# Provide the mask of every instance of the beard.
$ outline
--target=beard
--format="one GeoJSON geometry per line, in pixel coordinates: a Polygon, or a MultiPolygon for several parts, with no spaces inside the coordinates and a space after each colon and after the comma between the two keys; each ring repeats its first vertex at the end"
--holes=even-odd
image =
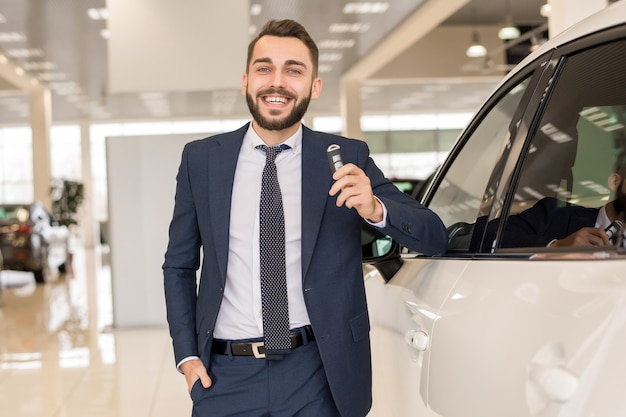
{"type": "MultiPolygon", "coordinates": [[[[280,131],[291,127],[300,122],[304,116],[308,108],[311,99],[310,95],[303,98],[300,102],[296,102],[295,106],[287,116],[282,119],[276,120],[270,120],[261,115],[259,108],[253,98],[247,90],[246,93],[246,99],[249,110],[254,120],[261,128],[272,131],[280,131]]],[[[259,100],[261,100],[260,96],[274,94],[280,94],[291,99],[296,99],[293,95],[281,89],[269,89],[258,94],[259,100]]]]}

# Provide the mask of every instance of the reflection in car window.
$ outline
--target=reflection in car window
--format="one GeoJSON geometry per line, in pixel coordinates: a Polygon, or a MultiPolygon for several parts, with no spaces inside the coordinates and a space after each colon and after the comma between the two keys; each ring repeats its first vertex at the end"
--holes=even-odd
{"type": "Polygon", "coordinates": [[[525,159],[510,212],[515,215],[509,218],[503,231],[501,247],[545,247],[554,239],[562,239],[583,227],[601,226],[596,221],[599,211],[612,197],[606,181],[614,170],[616,157],[626,150],[626,59],[623,52],[626,47],[626,41],[622,40],[581,52],[567,58],[560,75],[555,81],[553,91],[525,159]]]}
{"type": "Polygon", "coordinates": [[[508,129],[516,109],[528,85],[528,79],[526,79],[509,90],[489,112],[476,128],[448,170],[431,202],[428,206],[439,215],[447,228],[450,236],[449,249],[468,249],[471,235],[471,226],[476,220],[480,204],[488,181],[499,153],[507,142],[509,137],[508,129]]]}

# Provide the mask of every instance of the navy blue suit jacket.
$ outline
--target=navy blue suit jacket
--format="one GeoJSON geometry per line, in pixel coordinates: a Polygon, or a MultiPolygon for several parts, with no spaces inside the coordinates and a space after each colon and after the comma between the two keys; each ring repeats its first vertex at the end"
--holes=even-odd
{"type": "Polygon", "coordinates": [[[564,205],[565,203],[554,198],[548,197],[539,201],[530,208],[518,214],[509,217],[504,231],[502,247],[528,247],[545,246],[554,239],[562,239],[584,227],[594,227],[599,212],[599,208],[590,208],[574,205],[564,205]]]}
{"type": "MultiPolygon", "coordinates": [[[[386,205],[388,212],[387,225],[382,231],[408,247],[428,255],[444,253],[447,238],[444,226],[435,214],[396,188],[375,165],[364,142],[313,131],[303,126],[302,151],[302,269],[304,298],[331,390],[337,406],[343,416],[364,416],[371,406],[371,372],[368,316],[362,272],[360,235],[361,219],[356,210],[336,206],[336,197],[329,196],[328,192],[333,182],[325,148],[334,142],[340,145],[346,163],[353,163],[365,171],[370,179],[374,193],[386,205]]],[[[209,370],[213,332],[225,286],[229,239],[230,207],[234,176],[239,152],[248,124],[236,131],[207,138],[189,143],[185,146],[177,178],[175,205],[169,232],[169,242],[163,266],[167,313],[176,362],[193,355],[199,356],[209,370]],[[201,277],[196,291],[196,270],[201,267],[201,277]]]]}

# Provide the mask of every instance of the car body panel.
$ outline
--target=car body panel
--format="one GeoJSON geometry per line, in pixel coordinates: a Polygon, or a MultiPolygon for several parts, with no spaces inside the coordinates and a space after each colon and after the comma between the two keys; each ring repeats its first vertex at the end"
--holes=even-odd
{"type": "Polygon", "coordinates": [[[550,255],[558,258],[534,261],[520,260],[406,259],[402,269],[387,283],[373,267],[366,268],[365,281],[370,311],[386,311],[385,315],[371,315],[374,380],[374,398],[373,415],[465,417],[470,416],[620,416],[626,407],[626,397],[617,392],[626,378],[626,362],[623,357],[626,340],[626,254],[591,253],[579,259],[570,255],[550,255]],[[406,338],[415,329],[424,332],[429,344],[425,350],[416,349],[406,338]],[[563,261],[572,263],[572,268],[564,268],[563,261]],[[485,263],[491,272],[485,275],[485,263]]]}
{"type": "Polygon", "coordinates": [[[607,366],[626,368],[622,355],[616,357],[614,347],[626,344],[626,275],[624,269],[626,257],[618,256],[612,261],[603,260],[604,254],[590,254],[599,258],[586,260],[572,259],[566,260],[572,267],[563,267],[564,260],[522,261],[512,259],[470,262],[440,311],[434,327],[429,367],[429,405],[434,415],[449,416],[555,416],[562,412],[572,415],[615,415],[609,410],[626,410],[626,396],[612,397],[610,403],[594,402],[594,392],[613,390],[619,379],[598,378],[598,374],[607,366]],[[490,274],[485,274],[483,262],[489,262],[490,274]]]}

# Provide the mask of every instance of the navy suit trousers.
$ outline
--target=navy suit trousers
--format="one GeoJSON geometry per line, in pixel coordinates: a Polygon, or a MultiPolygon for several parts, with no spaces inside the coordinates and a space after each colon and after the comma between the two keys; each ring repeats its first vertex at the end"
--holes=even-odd
{"type": "Polygon", "coordinates": [[[221,417],[225,416],[260,417],[338,417],[339,413],[332,398],[317,346],[314,340],[305,345],[295,348],[281,360],[272,360],[258,359],[253,356],[237,356],[212,354],[209,373],[214,384],[205,390],[198,380],[192,389],[191,394],[193,402],[192,417],[221,417]]]}

